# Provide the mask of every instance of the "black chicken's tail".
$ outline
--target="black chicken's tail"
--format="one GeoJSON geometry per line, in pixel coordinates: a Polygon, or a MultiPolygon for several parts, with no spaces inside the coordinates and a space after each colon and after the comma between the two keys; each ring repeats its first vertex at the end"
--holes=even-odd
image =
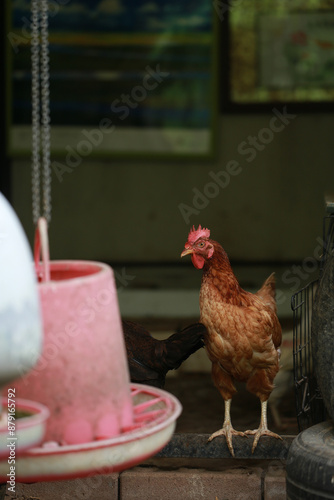
{"type": "Polygon", "coordinates": [[[155,354],[162,362],[166,371],[173,369],[177,369],[181,364],[184,361],[192,354],[204,346],[204,336],[206,329],[202,323],[195,323],[172,335],[165,340],[158,343],[155,348],[155,354]]]}

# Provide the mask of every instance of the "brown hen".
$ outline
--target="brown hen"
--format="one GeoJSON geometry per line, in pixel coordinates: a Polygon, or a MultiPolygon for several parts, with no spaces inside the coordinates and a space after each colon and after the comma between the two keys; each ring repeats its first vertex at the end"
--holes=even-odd
{"type": "Polygon", "coordinates": [[[209,441],[220,435],[225,435],[230,452],[234,456],[232,441],[232,435],[244,435],[255,434],[252,451],[254,451],[261,436],[271,436],[281,440],[280,436],[268,430],[267,423],[267,401],[274,387],[273,382],[279,368],[279,348],[281,341],[281,327],[276,313],[275,290],[275,279],[273,274],[266,280],[260,290],[255,295],[241,288],[233,272],[227,255],[221,245],[210,238],[210,230],[199,227],[196,231],[194,226],[189,234],[188,239],[181,257],[190,254],[195,267],[203,270],[202,282],[200,292],[200,321],[206,326],[205,345],[208,356],[212,363],[212,378],[225,403],[225,416],[222,429],[212,434],[209,441]],[[230,417],[230,409],[232,397],[236,392],[234,381],[246,383],[247,390],[257,396],[261,403],[261,421],[258,429],[239,432],[233,429],[230,417]]]}

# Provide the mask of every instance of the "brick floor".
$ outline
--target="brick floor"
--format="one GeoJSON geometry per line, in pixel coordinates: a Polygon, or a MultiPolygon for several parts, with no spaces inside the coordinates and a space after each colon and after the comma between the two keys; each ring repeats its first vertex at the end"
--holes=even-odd
{"type": "Polygon", "coordinates": [[[189,466],[189,461],[170,459],[155,459],[155,465],[149,464],[144,464],[125,471],[120,474],[99,475],[81,479],[25,484],[17,483],[15,494],[10,493],[4,484],[0,486],[0,500],[78,500],[173,500],[177,499],[190,500],[286,500],[285,467],[283,463],[277,460],[272,463],[260,462],[256,465],[249,461],[227,460],[229,461],[195,460],[194,466],[189,466]]]}

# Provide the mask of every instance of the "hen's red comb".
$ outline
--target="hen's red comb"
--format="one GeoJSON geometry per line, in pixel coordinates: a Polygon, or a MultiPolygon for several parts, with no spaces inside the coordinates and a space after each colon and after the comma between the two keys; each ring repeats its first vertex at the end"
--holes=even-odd
{"type": "Polygon", "coordinates": [[[192,244],[193,243],[198,239],[202,237],[203,238],[209,238],[210,236],[210,230],[206,228],[202,228],[201,225],[199,225],[197,231],[194,226],[192,228],[189,233],[188,238],[188,242],[192,244]]]}

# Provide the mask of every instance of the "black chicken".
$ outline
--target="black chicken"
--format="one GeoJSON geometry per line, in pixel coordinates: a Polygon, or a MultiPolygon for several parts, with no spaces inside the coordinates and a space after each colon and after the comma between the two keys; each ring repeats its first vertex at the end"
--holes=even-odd
{"type": "Polygon", "coordinates": [[[122,320],[122,322],[128,360],[131,382],[136,383],[141,383],[160,388],[164,388],[166,375],[169,370],[176,369],[193,353],[204,346],[203,337],[206,330],[204,326],[200,323],[196,323],[189,326],[180,331],[175,333],[165,340],[158,340],[152,337],[150,333],[142,326],[134,322],[122,320]]]}

